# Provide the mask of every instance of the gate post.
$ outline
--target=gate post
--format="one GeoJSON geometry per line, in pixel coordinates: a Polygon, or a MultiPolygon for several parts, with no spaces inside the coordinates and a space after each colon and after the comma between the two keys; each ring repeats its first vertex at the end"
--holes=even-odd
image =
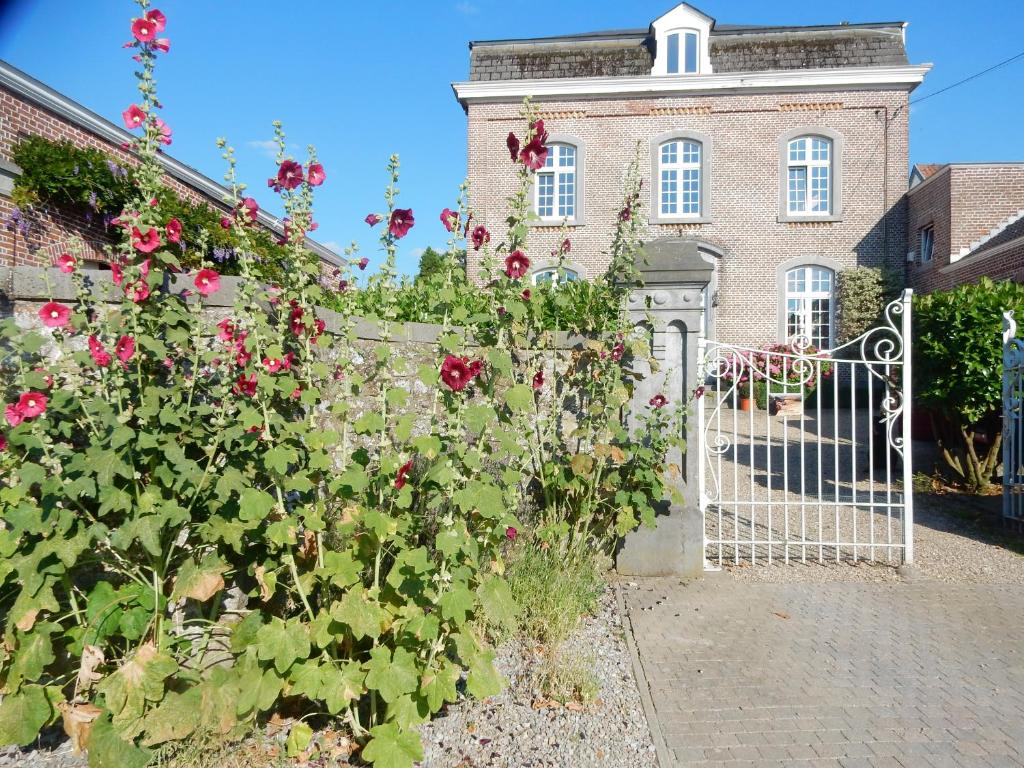
{"type": "MultiPolygon", "coordinates": [[[[647,327],[652,333],[651,355],[657,362],[658,371],[637,384],[630,407],[629,425],[633,427],[653,396],[661,392],[668,399],[670,408],[687,408],[691,394],[697,386],[698,340],[705,319],[700,297],[713,276],[714,266],[702,257],[694,240],[666,238],[647,243],[638,265],[644,283],[629,296],[630,317],[634,325],[647,327]]],[[[667,575],[700,576],[704,567],[704,531],[697,490],[699,466],[698,434],[692,425],[694,413],[690,413],[683,437],[689,441],[686,452],[668,456],[667,463],[679,466],[681,477],[668,480],[677,483],[683,499],[682,505],[665,503],[657,515],[655,529],[642,527],[631,533],[620,543],[615,566],[624,575],[649,576],[667,575]]]]}
{"type": "Polygon", "coordinates": [[[904,500],[903,521],[904,563],[910,565],[914,561],[913,534],[914,515],[913,498],[913,481],[912,388],[912,305],[913,289],[905,289],[902,296],[902,342],[904,359],[903,382],[902,438],[903,442],[903,486],[904,500]]]}

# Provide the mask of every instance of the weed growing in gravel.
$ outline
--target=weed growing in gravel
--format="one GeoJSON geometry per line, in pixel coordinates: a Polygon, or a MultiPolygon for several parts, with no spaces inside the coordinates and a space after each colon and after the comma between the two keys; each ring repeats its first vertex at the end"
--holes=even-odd
{"type": "Polygon", "coordinates": [[[539,688],[544,696],[565,705],[574,701],[586,706],[592,704],[597,698],[600,691],[600,683],[592,670],[593,660],[568,651],[562,651],[553,656],[547,656],[537,672],[539,688]]]}

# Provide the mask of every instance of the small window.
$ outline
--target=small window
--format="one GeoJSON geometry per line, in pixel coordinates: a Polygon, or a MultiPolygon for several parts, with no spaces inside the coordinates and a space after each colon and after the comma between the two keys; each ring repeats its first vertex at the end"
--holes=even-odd
{"type": "Polygon", "coordinates": [[[558,221],[575,218],[577,201],[577,168],[576,147],[568,144],[550,144],[545,166],[536,173],[534,189],[534,210],[541,219],[549,221],[558,221]]]}
{"type": "Polygon", "coordinates": [[[787,210],[789,214],[802,215],[829,215],[832,209],[832,171],[833,153],[831,140],[818,136],[802,136],[788,142],[786,159],[787,177],[787,210]]]}
{"type": "Polygon", "coordinates": [[[677,139],[660,144],[658,155],[658,194],[659,216],[664,217],[699,217],[701,213],[701,183],[703,147],[699,141],[677,139]]]}
{"type": "Polygon", "coordinates": [[[919,230],[921,260],[922,264],[931,262],[933,258],[934,238],[934,225],[928,225],[919,230]]]}
{"type": "Polygon", "coordinates": [[[667,37],[667,74],[696,74],[698,70],[698,49],[699,37],[696,31],[671,32],[667,37]]]}
{"type": "Polygon", "coordinates": [[[555,267],[539,270],[533,274],[533,283],[536,285],[545,285],[550,284],[557,285],[561,283],[575,281],[579,279],[578,273],[573,270],[565,268],[559,269],[555,267]]]}
{"type": "Polygon", "coordinates": [[[833,333],[833,271],[827,268],[816,266],[800,266],[786,272],[786,342],[791,344],[795,336],[805,337],[819,350],[831,348],[833,333]]]}

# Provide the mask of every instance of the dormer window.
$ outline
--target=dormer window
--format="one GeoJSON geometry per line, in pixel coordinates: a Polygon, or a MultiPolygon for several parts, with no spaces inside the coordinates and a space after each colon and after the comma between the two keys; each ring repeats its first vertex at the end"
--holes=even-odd
{"type": "Polygon", "coordinates": [[[692,30],[682,30],[669,33],[667,37],[667,74],[698,74],[699,32],[692,30]]]}

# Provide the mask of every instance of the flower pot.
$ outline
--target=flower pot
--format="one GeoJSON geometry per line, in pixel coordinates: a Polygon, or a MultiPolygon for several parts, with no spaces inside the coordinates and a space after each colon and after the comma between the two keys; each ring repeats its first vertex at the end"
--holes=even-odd
{"type": "Polygon", "coordinates": [[[749,412],[755,408],[753,400],[751,397],[741,397],[739,400],[739,411],[749,412]]]}

